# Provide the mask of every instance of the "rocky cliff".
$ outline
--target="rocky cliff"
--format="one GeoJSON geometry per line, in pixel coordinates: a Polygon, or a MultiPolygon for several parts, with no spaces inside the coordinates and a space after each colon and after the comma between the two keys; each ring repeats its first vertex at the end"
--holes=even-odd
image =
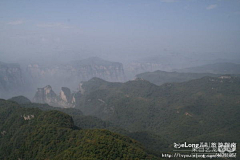
{"type": "Polygon", "coordinates": [[[33,102],[38,103],[46,103],[52,106],[58,107],[69,108],[74,108],[77,103],[77,99],[79,95],[80,97],[80,92],[73,93],[72,94],[70,89],[66,87],[62,87],[59,95],[58,95],[55,93],[50,85],[45,86],[47,87],[42,88],[38,88],[36,93],[33,99],[33,102]]]}
{"type": "Polygon", "coordinates": [[[93,57],[95,58],[91,58],[79,61],[75,61],[66,64],[48,65],[30,64],[27,68],[27,72],[30,76],[35,84],[42,85],[50,84],[57,88],[60,88],[60,86],[66,86],[74,88],[82,81],[86,81],[94,77],[98,77],[108,81],[124,81],[125,77],[122,63],[106,61],[99,58],[93,57]]]}
{"type": "Polygon", "coordinates": [[[0,62],[0,97],[2,98],[6,98],[10,96],[11,95],[16,95],[20,93],[23,89],[25,86],[25,84],[23,76],[22,71],[19,64],[12,64],[0,62]]]}

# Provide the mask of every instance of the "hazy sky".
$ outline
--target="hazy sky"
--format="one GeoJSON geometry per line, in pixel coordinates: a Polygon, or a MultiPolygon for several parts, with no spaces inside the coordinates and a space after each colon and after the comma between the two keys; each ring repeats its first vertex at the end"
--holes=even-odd
{"type": "Polygon", "coordinates": [[[128,57],[147,55],[167,54],[172,52],[187,55],[195,54],[202,55],[214,54],[224,57],[240,55],[240,0],[0,0],[0,60],[6,60],[10,55],[13,60],[25,59],[26,57],[44,57],[47,55],[66,58],[68,54],[71,58],[94,56],[110,57],[111,60],[115,57],[128,57]]]}

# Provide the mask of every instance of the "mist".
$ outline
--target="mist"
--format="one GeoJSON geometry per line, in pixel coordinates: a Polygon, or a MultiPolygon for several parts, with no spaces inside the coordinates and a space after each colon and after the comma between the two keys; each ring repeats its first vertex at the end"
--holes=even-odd
{"type": "Polygon", "coordinates": [[[156,55],[165,56],[172,54],[182,57],[201,59],[226,59],[228,60],[239,59],[240,24],[239,15],[239,1],[229,1],[225,0],[219,1],[177,1],[156,0],[150,1],[100,1],[50,1],[33,2],[28,0],[22,1],[1,1],[0,22],[0,42],[1,60],[14,62],[44,60],[54,61],[55,57],[59,61],[67,61],[75,59],[83,59],[89,57],[97,56],[105,59],[119,61],[134,60],[156,55]]]}
{"type": "MultiPolygon", "coordinates": [[[[239,52],[240,48],[240,23],[239,14],[240,2],[235,0],[231,1],[223,0],[204,1],[186,0],[158,0],[146,1],[142,0],[118,1],[103,0],[73,1],[43,1],[35,2],[28,0],[21,1],[0,1],[0,61],[6,63],[16,63],[20,65],[23,76],[30,81],[33,89],[47,85],[52,85],[55,90],[59,91],[61,86],[73,88],[78,88],[78,84],[83,80],[87,80],[94,76],[100,77],[106,80],[113,81],[125,81],[134,79],[136,75],[143,72],[159,70],[170,71],[209,64],[229,62],[234,63],[240,63],[240,56],[239,52]],[[76,77],[71,83],[67,80],[73,78],[70,74],[63,79],[60,75],[67,74],[65,70],[69,69],[70,66],[75,69],[80,69],[72,64],[78,61],[78,63],[92,62],[88,58],[97,57],[101,59],[102,63],[114,62],[123,64],[121,69],[124,74],[117,78],[117,71],[105,71],[107,72],[116,72],[115,78],[102,75],[97,71],[83,77],[76,77]],[[36,69],[29,74],[29,65],[41,67],[36,69]],[[40,79],[38,83],[31,78],[40,79]],[[57,71],[61,69],[61,73],[57,71]]],[[[71,73],[82,75],[82,70],[81,73],[71,73]]]]}

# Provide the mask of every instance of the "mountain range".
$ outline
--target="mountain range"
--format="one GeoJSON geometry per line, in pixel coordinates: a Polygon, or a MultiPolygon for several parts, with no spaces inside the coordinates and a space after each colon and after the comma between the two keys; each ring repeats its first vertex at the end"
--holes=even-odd
{"type": "MultiPolygon", "coordinates": [[[[113,82],[124,82],[133,79],[138,73],[137,77],[141,77],[143,72],[155,71],[154,74],[160,69],[163,70],[162,75],[164,75],[163,71],[169,71],[173,69],[166,67],[172,64],[165,64],[165,59],[157,58],[148,59],[137,62],[129,62],[124,64],[117,62],[113,62],[105,60],[95,57],[90,58],[81,60],[77,60],[66,63],[54,63],[56,62],[48,63],[32,63],[26,64],[26,69],[22,63],[21,68],[19,64],[6,63],[0,62],[0,97],[4,98],[8,98],[19,95],[23,95],[32,98],[34,93],[35,89],[49,85],[53,88],[58,92],[60,91],[61,87],[66,87],[76,92],[80,87],[79,85],[81,81],[86,81],[94,77],[113,82]]],[[[199,72],[205,73],[224,74],[239,74],[239,64],[227,63],[217,63],[203,66],[184,69],[174,71],[181,72],[188,72],[192,73],[199,72]]],[[[160,83],[154,82],[150,77],[154,76],[152,73],[147,80],[154,83],[159,85],[165,82],[180,82],[184,80],[192,80],[191,75],[194,78],[199,78],[205,75],[214,76],[209,74],[204,74],[200,76],[188,74],[189,78],[183,77],[185,75],[178,75],[174,76],[172,74],[169,78],[162,80],[165,78],[161,77],[160,83]],[[171,79],[177,79],[173,81],[171,79]],[[170,78],[172,76],[174,77],[170,78]]]]}
{"type": "MultiPolygon", "coordinates": [[[[151,157],[150,153],[160,158],[162,152],[172,152],[174,142],[186,142],[190,143],[209,142],[234,142],[239,143],[240,130],[239,126],[240,120],[240,101],[240,78],[235,76],[227,75],[211,77],[207,76],[192,80],[179,83],[165,83],[159,86],[140,78],[123,83],[117,82],[110,82],[97,78],[93,78],[87,81],[81,83],[81,88],[79,91],[78,101],[73,108],[62,108],[52,107],[46,104],[40,104],[30,103],[30,101],[22,97],[15,97],[7,101],[2,100],[1,107],[17,106],[17,113],[21,113],[23,119],[35,119],[35,111],[32,112],[26,111],[38,108],[44,111],[39,111],[48,117],[48,111],[50,112],[49,116],[53,122],[59,120],[60,114],[51,110],[63,112],[72,116],[72,124],[68,124],[74,131],[78,128],[87,129],[106,129],[126,136],[135,139],[143,145],[141,152],[144,152],[145,157],[151,157]],[[18,104],[9,101],[17,101],[18,104]],[[58,118],[54,118],[55,112],[58,118]]],[[[60,92],[59,96],[54,93],[50,86],[46,86],[46,88],[40,89],[46,91],[46,98],[52,97],[57,100],[68,100],[72,95],[71,91],[65,88],[60,92]]],[[[2,148],[9,148],[9,150],[3,150],[14,155],[26,155],[32,157],[31,153],[23,152],[27,148],[14,151],[12,149],[17,141],[12,138],[13,141],[5,138],[3,144],[7,144],[2,148]]],[[[14,125],[13,130],[20,127],[17,122],[22,123],[20,120],[11,120],[5,125],[6,116],[3,116],[7,113],[15,113],[15,111],[9,111],[3,110],[2,120],[3,128],[9,126],[14,125]]],[[[39,123],[34,121],[33,131],[38,126],[42,126],[42,120],[44,120],[44,124],[49,124],[44,119],[40,119],[39,123]]],[[[24,143],[30,144],[36,135],[33,136],[31,131],[32,139],[27,142],[21,142],[18,146],[28,146],[24,143]]],[[[51,134],[51,130],[48,125],[44,132],[37,130],[36,132],[47,134],[51,134]]],[[[8,134],[9,130],[1,129],[2,134],[8,134]]],[[[102,131],[96,130],[96,136],[101,135],[102,131]]],[[[42,152],[38,147],[35,152],[42,152]]],[[[43,143],[41,138],[35,140],[43,143]]],[[[22,131],[14,131],[14,133],[21,133],[22,131]]],[[[61,145],[65,146],[66,140],[61,145]]],[[[29,136],[24,131],[23,134],[29,136]]],[[[17,136],[13,134],[9,137],[17,136]]],[[[95,138],[95,134],[90,134],[95,138]]],[[[59,152],[55,152],[57,157],[59,152]]],[[[54,138],[50,135],[49,139],[54,138]]],[[[97,157],[102,155],[93,155],[97,157]]],[[[41,156],[46,156],[42,153],[41,156]]],[[[77,154],[76,156],[83,156],[77,154]]]]}

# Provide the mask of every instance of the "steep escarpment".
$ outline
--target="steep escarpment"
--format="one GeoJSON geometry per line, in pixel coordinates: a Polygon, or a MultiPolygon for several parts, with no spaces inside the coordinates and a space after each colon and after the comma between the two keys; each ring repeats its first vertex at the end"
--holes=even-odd
{"type": "Polygon", "coordinates": [[[94,77],[98,77],[108,81],[124,81],[125,77],[122,63],[106,61],[99,58],[93,57],[95,58],[84,59],[86,60],[75,61],[65,64],[49,65],[29,64],[27,68],[27,72],[30,77],[34,83],[40,85],[38,86],[43,86],[47,84],[49,84],[53,85],[53,87],[59,88],[62,86],[66,86],[66,83],[69,88],[74,88],[82,81],[86,81],[94,77]]]}

